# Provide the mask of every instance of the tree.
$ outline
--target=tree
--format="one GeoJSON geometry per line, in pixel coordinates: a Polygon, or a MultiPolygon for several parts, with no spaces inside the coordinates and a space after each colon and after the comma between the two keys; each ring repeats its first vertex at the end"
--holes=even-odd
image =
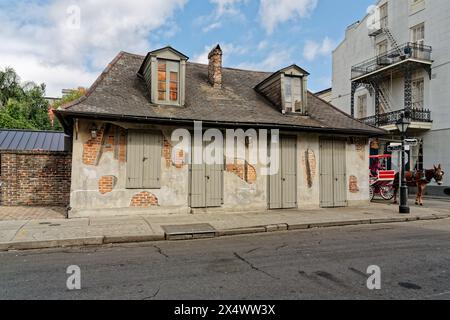
{"type": "Polygon", "coordinates": [[[0,70],[0,124],[1,128],[14,129],[56,130],[63,130],[59,122],[55,121],[53,125],[49,115],[49,104],[45,97],[45,84],[38,85],[32,82],[21,83],[20,78],[12,68],[6,68],[4,71],[0,70]]]}
{"type": "Polygon", "coordinates": [[[86,94],[86,90],[83,88],[78,88],[77,90],[73,90],[72,92],[67,95],[66,95],[51,105],[49,111],[50,121],[56,125],[60,127],[59,121],[55,121],[55,118],[54,111],[63,106],[69,103],[77,100],[84,96],[86,94]]]}

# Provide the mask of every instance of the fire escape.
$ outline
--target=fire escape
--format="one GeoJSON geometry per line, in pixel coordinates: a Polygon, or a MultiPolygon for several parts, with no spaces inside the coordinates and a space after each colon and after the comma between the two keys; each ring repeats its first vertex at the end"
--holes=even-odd
{"type": "Polygon", "coordinates": [[[420,68],[425,68],[431,79],[431,66],[432,62],[431,57],[432,48],[421,44],[411,43],[407,43],[403,45],[399,45],[392,33],[387,26],[387,17],[379,23],[379,27],[370,31],[369,36],[376,37],[382,34],[386,35],[392,49],[387,52],[369,60],[352,67],[351,104],[351,110],[352,116],[355,116],[355,96],[356,90],[360,87],[365,87],[374,98],[375,102],[375,115],[361,120],[366,123],[375,126],[381,127],[394,124],[401,116],[402,112],[406,111],[412,121],[432,123],[430,110],[413,108],[412,89],[412,72],[420,68]],[[393,109],[393,101],[390,90],[382,84],[393,75],[399,75],[404,77],[404,100],[405,104],[404,109],[395,111],[393,109]]]}

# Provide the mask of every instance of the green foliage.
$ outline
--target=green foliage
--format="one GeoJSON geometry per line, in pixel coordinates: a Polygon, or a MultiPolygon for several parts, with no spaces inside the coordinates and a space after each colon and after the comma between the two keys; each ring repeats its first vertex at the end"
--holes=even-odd
{"type": "Polygon", "coordinates": [[[45,97],[45,84],[37,85],[32,82],[21,84],[19,77],[13,69],[7,67],[4,71],[0,70],[0,127],[10,129],[24,129],[47,130],[63,130],[57,119],[53,127],[49,114],[49,104],[45,97]]]}
{"type": "Polygon", "coordinates": [[[52,105],[52,108],[56,110],[60,107],[65,105],[69,103],[77,100],[81,98],[85,94],[85,90],[83,89],[79,89],[73,91],[69,94],[65,96],[60,100],[56,102],[52,105]]]}

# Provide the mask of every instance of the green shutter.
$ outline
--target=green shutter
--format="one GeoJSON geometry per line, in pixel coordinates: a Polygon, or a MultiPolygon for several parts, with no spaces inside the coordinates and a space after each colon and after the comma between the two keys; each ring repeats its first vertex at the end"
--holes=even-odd
{"type": "Polygon", "coordinates": [[[205,185],[206,181],[205,164],[192,164],[191,167],[191,207],[194,208],[202,208],[206,206],[206,190],[205,185]]]}
{"type": "Polygon", "coordinates": [[[345,155],[346,149],[345,141],[341,141],[332,139],[320,139],[320,191],[321,207],[342,207],[347,205],[346,188],[346,159],[345,155]]]}
{"type": "Polygon", "coordinates": [[[156,189],[161,188],[161,167],[162,145],[162,138],[160,134],[154,133],[144,133],[143,154],[143,189],[156,189]]]}
{"type": "Polygon", "coordinates": [[[282,205],[284,209],[295,208],[297,207],[297,170],[296,141],[296,137],[282,137],[281,143],[282,143],[281,151],[282,153],[281,167],[282,177],[282,205]]]}
{"type": "Polygon", "coordinates": [[[160,181],[161,179],[161,164],[162,142],[161,134],[151,132],[137,131],[129,131],[128,134],[127,157],[127,180],[126,187],[130,189],[156,189],[161,187],[160,181]]]}
{"type": "Polygon", "coordinates": [[[128,131],[127,156],[127,176],[126,187],[132,189],[137,189],[142,187],[142,173],[143,165],[142,167],[143,149],[142,147],[143,143],[143,135],[136,131],[128,131]]]}
{"type": "Polygon", "coordinates": [[[212,165],[206,165],[206,207],[221,207],[223,200],[223,165],[217,164],[212,165]]]}
{"type": "Polygon", "coordinates": [[[334,207],[344,207],[347,205],[346,186],[346,158],[345,160],[346,145],[345,141],[333,140],[333,162],[334,184],[334,207]]]}
{"type": "Polygon", "coordinates": [[[297,158],[296,151],[297,137],[284,136],[280,137],[279,160],[279,169],[277,173],[269,177],[269,209],[288,209],[297,207],[297,158]]]}

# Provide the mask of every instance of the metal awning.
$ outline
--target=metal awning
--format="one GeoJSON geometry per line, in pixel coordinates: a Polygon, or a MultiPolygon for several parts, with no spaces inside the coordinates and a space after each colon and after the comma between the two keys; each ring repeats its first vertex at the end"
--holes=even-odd
{"type": "Polygon", "coordinates": [[[38,131],[16,130],[0,130],[0,151],[38,151],[61,152],[70,151],[70,138],[62,132],[48,131],[38,131]]]}

